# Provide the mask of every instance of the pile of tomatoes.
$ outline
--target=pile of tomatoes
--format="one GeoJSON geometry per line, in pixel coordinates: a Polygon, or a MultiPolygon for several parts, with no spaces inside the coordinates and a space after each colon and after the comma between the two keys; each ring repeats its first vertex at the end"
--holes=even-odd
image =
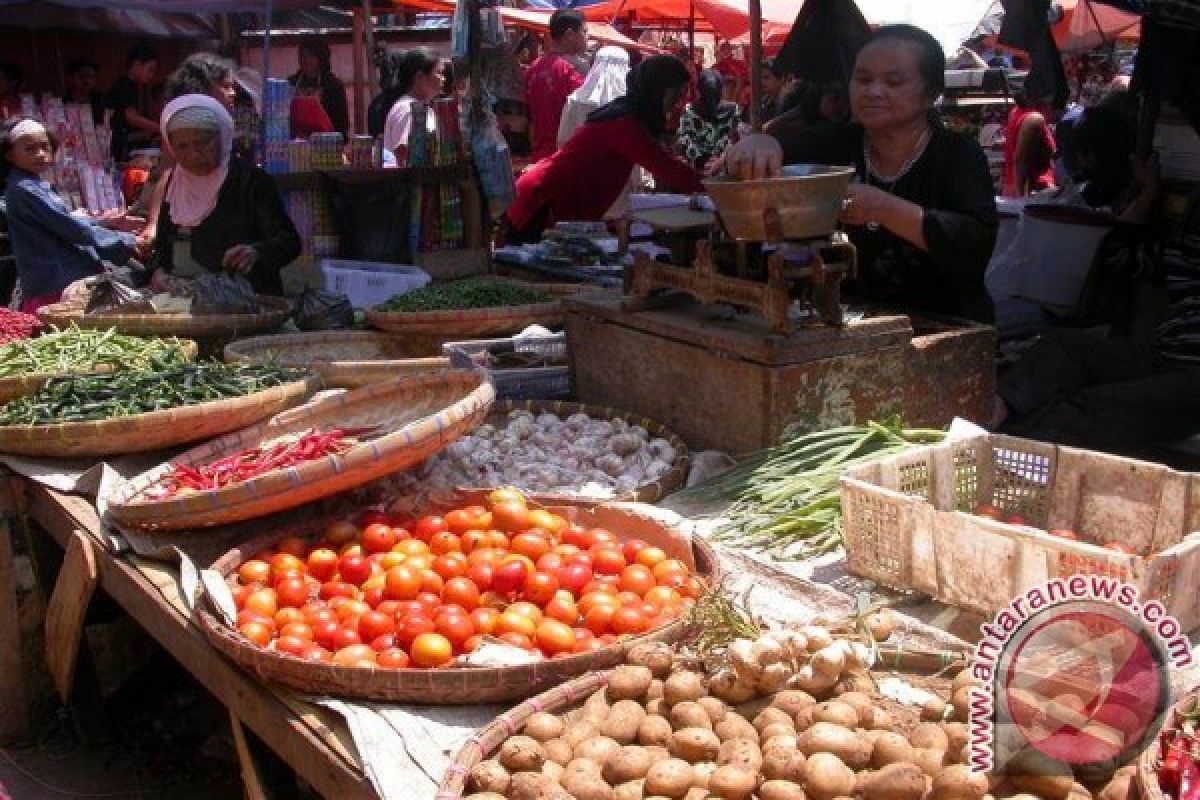
{"type": "MultiPolygon", "coordinates": [[[[1031,522],[1025,517],[1018,513],[1007,514],[1001,509],[991,504],[980,504],[974,511],[975,515],[980,516],[1014,525],[1025,526],[1032,526],[1031,522]]],[[[1082,536],[1074,530],[1066,528],[1053,528],[1046,531],[1051,536],[1072,541],[1080,541],[1097,544],[1082,536]]],[[[1137,554],[1136,550],[1125,543],[1115,541],[1100,545],[1105,549],[1118,553],[1130,555],[1137,554]]]]}
{"type": "Polygon", "coordinates": [[[608,529],[581,527],[545,510],[531,507],[517,490],[499,489],[487,495],[486,502],[416,519],[401,519],[376,510],[363,513],[357,520],[332,524],[318,543],[290,537],[241,564],[232,579],[238,630],[250,642],[286,655],[315,662],[379,668],[441,667],[478,648],[486,636],[552,658],[604,648],[622,636],[649,632],[682,615],[694,602],[704,585],[681,561],[639,539],[624,540],[608,529]]]}

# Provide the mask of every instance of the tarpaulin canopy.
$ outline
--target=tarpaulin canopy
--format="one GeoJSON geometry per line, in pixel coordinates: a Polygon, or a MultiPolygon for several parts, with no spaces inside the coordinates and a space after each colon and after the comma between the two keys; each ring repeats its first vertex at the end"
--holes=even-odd
{"type": "Polygon", "coordinates": [[[1091,50],[1111,41],[1137,41],[1140,37],[1140,17],[1091,0],[1056,0],[1056,4],[1062,8],[1063,18],[1051,28],[1060,51],[1076,53],[1091,50]]]}
{"type": "Polygon", "coordinates": [[[174,13],[166,14],[148,10],[100,7],[69,7],[39,0],[0,0],[0,26],[32,31],[56,30],[90,32],[109,32],[113,31],[151,37],[174,37],[219,38],[219,32],[211,15],[188,13],[174,13]]]}
{"type": "MultiPolygon", "coordinates": [[[[212,13],[255,12],[263,10],[268,4],[268,0],[38,0],[38,5],[52,4],[77,8],[101,8],[131,11],[148,11],[174,13],[212,13]]],[[[320,0],[269,0],[269,5],[276,9],[290,9],[311,8],[321,5],[320,0]]],[[[25,0],[0,0],[0,7],[11,5],[24,4],[25,0]]],[[[0,22],[4,22],[4,17],[9,11],[2,11],[0,15],[0,22]]]]}

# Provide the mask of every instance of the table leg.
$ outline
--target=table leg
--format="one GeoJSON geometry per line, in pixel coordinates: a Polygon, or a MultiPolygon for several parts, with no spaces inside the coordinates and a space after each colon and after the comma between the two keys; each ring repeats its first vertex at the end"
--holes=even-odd
{"type": "Polygon", "coordinates": [[[246,800],[266,800],[267,796],[243,726],[241,722],[233,711],[229,711],[230,724],[241,771],[246,800]]]}
{"type": "Polygon", "coordinates": [[[18,602],[18,580],[14,563],[14,550],[13,539],[17,532],[17,506],[14,495],[16,488],[15,479],[5,471],[0,476],[0,644],[0,737],[0,744],[10,744],[27,738],[31,729],[31,702],[22,657],[22,637],[19,623],[18,602]]]}

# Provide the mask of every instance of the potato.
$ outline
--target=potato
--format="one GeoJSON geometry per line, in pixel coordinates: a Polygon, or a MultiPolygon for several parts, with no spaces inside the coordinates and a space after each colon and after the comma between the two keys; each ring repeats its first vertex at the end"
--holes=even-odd
{"type": "Polygon", "coordinates": [[[507,795],[508,800],[548,800],[556,790],[561,794],[562,788],[554,780],[539,772],[518,772],[512,776],[507,795]]]}
{"type": "Polygon", "coordinates": [[[669,748],[672,755],[690,762],[710,761],[715,759],[721,747],[721,741],[713,731],[705,727],[690,727],[676,731],[672,736],[669,748]]]}
{"type": "Polygon", "coordinates": [[[540,742],[544,742],[561,736],[565,728],[561,719],[555,715],[544,712],[534,712],[526,722],[523,729],[524,734],[540,742]]]}
{"type": "Polygon", "coordinates": [[[756,742],[746,739],[732,739],[721,744],[716,760],[717,766],[731,766],[756,773],[761,769],[763,762],[763,756],[756,742]]]}
{"type": "Polygon", "coordinates": [[[711,794],[729,800],[747,800],[754,792],[758,784],[757,772],[744,769],[731,765],[718,767],[709,778],[709,784],[708,789],[711,794]]]}
{"type": "Polygon", "coordinates": [[[751,723],[737,713],[730,713],[719,723],[713,728],[722,742],[739,738],[749,739],[757,743],[760,739],[758,732],[751,723]]]}
{"type": "Polygon", "coordinates": [[[773,723],[764,727],[760,732],[760,740],[763,744],[771,739],[783,736],[796,736],[796,731],[793,724],[789,721],[788,723],[773,723]]]}
{"type": "Polygon", "coordinates": [[[715,772],[718,766],[715,762],[708,761],[697,763],[692,765],[693,774],[692,781],[693,787],[698,788],[702,788],[707,791],[711,775],[715,772]]]}
{"type": "Polygon", "coordinates": [[[572,775],[579,773],[585,773],[597,775],[601,775],[602,769],[602,764],[592,759],[586,758],[575,758],[565,766],[564,771],[563,780],[572,775]]]}
{"type": "Polygon", "coordinates": [[[785,780],[767,780],[759,787],[758,796],[761,800],[805,800],[805,794],[802,788],[793,781],[785,780]]]}
{"type": "Polygon", "coordinates": [[[620,700],[613,704],[601,727],[601,733],[621,744],[632,744],[636,739],[639,727],[645,715],[645,711],[642,705],[632,700],[620,700]]]}
{"type": "Polygon", "coordinates": [[[611,754],[603,765],[601,774],[608,783],[613,786],[644,778],[653,762],[653,756],[645,747],[634,745],[622,746],[611,754]]]}
{"type": "Polygon", "coordinates": [[[683,800],[708,800],[710,796],[707,788],[697,787],[693,786],[684,796],[683,800]]]}
{"type": "Polygon", "coordinates": [[[853,692],[870,694],[874,689],[874,683],[866,673],[857,672],[844,673],[834,685],[832,692],[836,697],[844,694],[853,692]]]}
{"type": "MultiPolygon", "coordinates": [[[[860,716],[855,707],[840,700],[833,700],[818,704],[813,711],[813,719],[817,722],[825,722],[851,729],[857,728],[860,723],[860,716]]],[[[858,693],[848,693],[848,696],[858,693]]]]}
{"type": "Polygon", "coordinates": [[[952,713],[952,709],[949,704],[939,697],[932,697],[923,704],[921,710],[921,719],[926,721],[939,722],[949,719],[952,713]]]}
{"type": "Polygon", "coordinates": [[[940,725],[947,736],[948,742],[947,753],[957,758],[962,751],[964,746],[969,743],[969,731],[966,723],[960,722],[944,722],[940,725]]]}
{"type": "Polygon", "coordinates": [[[879,732],[873,745],[870,765],[877,770],[894,763],[912,763],[914,756],[914,749],[905,737],[895,732],[879,732]]]}
{"type": "Polygon", "coordinates": [[[764,761],[762,769],[762,773],[767,780],[784,780],[799,783],[803,781],[804,775],[805,756],[797,750],[788,751],[777,749],[764,750],[764,761]]]}
{"type": "Polygon", "coordinates": [[[511,737],[504,742],[499,751],[498,760],[500,764],[511,772],[536,772],[540,770],[546,759],[546,754],[538,741],[528,736],[520,735],[511,737]]]}
{"type": "Polygon", "coordinates": [[[651,682],[646,694],[646,698],[648,701],[653,700],[661,700],[664,692],[664,680],[655,677],[651,682]]]}
{"type": "Polygon", "coordinates": [[[795,713],[801,709],[815,705],[817,701],[810,695],[800,690],[787,690],[777,693],[771,700],[771,707],[780,709],[794,718],[795,713]]]}
{"type": "Polygon", "coordinates": [[[670,722],[662,716],[646,714],[639,725],[637,736],[638,743],[644,746],[655,745],[668,746],[672,735],[673,729],[670,722]]]}
{"type": "Polygon", "coordinates": [[[647,714],[665,717],[669,712],[669,707],[662,696],[645,701],[644,708],[647,714]]]}
{"type": "Polygon", "coordinates": [[[1022,774],[1008,776],[1010,783],[1019,790],[1032,793],[1037,795],[1045,800],[1062,800],[1068,797],[1074,784],[1073,779],[1070,774],[1022,774]]]}
{"type": "Polygon", "coordinates": [[[887,731],[892,731],[896,729],[896,722],[891,712],[881,708],[874,708],[872,711],[872,716],[869,727],[874,730],[887,731]]]}
{"type": "Polygon", "coordinates": [[[470,790],[478,792],[489,792],[503,794],[507,793],[510,782],[510,774],[507,769],[496,760],[490,759],[479,762],[471,768],[468,774],[467,785],[470,790]]]}
{"type": "Polygon", "coordinates": [[[478,792],[466,796],[463,800],[507,800],[507,798],[502,794],[494,792],[478,792]]]}
{"type": "Polygon", "coordinates": [[[564,778],[563,788],[572,796],[580,800],[615,800],[615,793],[613,788],[598,775],[582,773],[578,773],[564,778]]]}
{"type": "Polygon", "coordinates": [[[574,752],[576,759],[584,759],[593,761],[598,765],[603,765],[609,756],[622,746],[615,739],[605,736],[594,736],[579,745],[574,752]]]}
{"type": "Polygon", "coordinates": [[[706,693],[704,677],[699,674],[688,671],[681,671],[672,674],[665,680],[663,698],[668,707],[673,707],[680,702],[696,701],[706,693]]]}
{"type": "Polygon", "coordinates": [[[712,723],[707,711],[698,702],[690,701],[684,701],[672,706],[669,712],[668,717],[674,730],[699,727],[711,729],[712,723]]]}
{"type": "Polygon", "coordinates": [[[547,759],[564,766],[574,757],[573,749],[569,743],[563,738],[557,738],[542,742],[542,748],[546,755],[547,759]]]}
{"type": "Polygon", "coordinates": [[[927,789],[927,777],[919,767],[911,763],[892,763],[876,771],[859,773],[855,792],[862,795],[865,800],[921,800],[927,789]]]}
{"type": "Polygon", "coordinates": [[[971,699],[972,687],[964,686],[955,691],[952,698],[952,703],[954,714],[954,720],[960,722],[967,722],[970,717],[971,699]]]}
{"type": "Polygon", "coordinates": [[[798,737],[794,734],[785,734],[771,737],[762,742],[761,749],[764,755],[769,751],[774,750],[798,751],[798,737]]]}
{"type": "Polygon", "coordinates": [[[666,746],[652,745],[647,745],[647,750],[651,753],[653,762],[656,763],[671,758],[669,750],[666,746]]]}
{"type": "Polygon", "coordinates": [[[606,689],[599,689],[587,698],[582,708],[582,719],[599,726],[608,715],[610,703],[608,699],[606,689]]]}
{"type": "Polygon", "coordinates": [[[705,711],[709,718],[711,728],[724,719],[728,711],[726,704],[718,698],[710,696],[706,696],[699,698],[697,702],[705,711]]]}
{"type": "Polygon", "coordinates": [[[567,726],[561,738],[569,745],[573,748],[577,748],[580,743],[599,734],[599,729],[597,725],[590,722],[581,720],[567,726]]]}
{"type": "Polygon", "coordinates": [[[804,771],[805,775],[804,785],[807,796],[817,800],[833,800],[833,798],[851,795],[855,787],[855,773],[835,755],[824,751],[813,755],[806,760],[804,771]]]}
{"type": "Polygon", "coordinates": [[[909,740],[913,747],[946,751],[949,746],[949,738],[941,726],[935,723],[924,722],[913,729],[909,736],[909,740]]]}
{"type": "Polygon", "coordinates": [[[912,762],[918,765],[925,773],[931,777],[935,777],[942,769],[946,764],[946,755],[945,751],[935,749],[923,748],[914,748],[912,762]]]}
{"type": "Polygon", "coordinates": [[[760,732],[760,738],[764,728],[773,724],[785,724],[794,729],[795,724],[792,716],[785,711],[781,709],[773,707],[768,707],[760,711],[753,721],[754,728],[760,732]]]}
{"type": "Polygon", "coordinates": [[[757,690],[751,681],[742,680],[732,668],[722,668],[713,674],[709,682],[708,689],[712,695],[731,705],[739,705],[753,699],[757,694],[757,690]]]}
{"type": "Polygon", "coordinates": [[[662,642],[644,642],[636,645],[630,649],[626,656],[627,664],[648,668],[655,678],[664,679],[669,675],[673,661],[673,654],[670,646],[662,642]]]}
{"type": "Polygon", "coordinates": [[[802,708],[795,712],[793,716],[793,721],[797,732],[802,732],[810,728],[815,721],[815,717],[816,705],[814,705],[802,708]]]}
{"type": "Polygon", "coordinates": [[[645,698],[654,676],[648,667],[625,664],[614,669],[609,678],[606,693],[609,700],[613,702],[624,700],[639,700],[645,698]]]}
{"type": "Polygon", "coordinates": [[[551,778],[557,782],[559,782],[565,772],[565,766],[552,760],[546,760],[542,765],[541,773],[551,778]]]}
{"type": "Polygon", "coordinates": [[[975,772],[965,765],[952,765],[944,768],[933,779],[931,799],[936,800],[981,800],[988,791],[988,780],[986,776],[975,772]]]}
{"type": "Polygon", "coordinates": [[[798,748],[808,756],[823,752],[833,754],[843,761],[849,758],[857,758],[863,744],[853,730],[825,722],[816,722],[798,736],[798,748]]]}
{"type": "Polygon", "coordinates": [[[853,691],[838,696],[836,701],[851,706],[859,714],[859,727],[867,727],[876,707],[872,696],[868,693],[853,691]]]}
{"type": "Polygon", "coordinates": [[[810,625],[799,628],[799,632],[806,638],[806,647],[809,653],[814,653],[832,644],[834,640],[826,628],[818,625],[810,625]]]}
{"type": "Polygon", "coordinates": [[[960,671],[952,680],[952,691],[956,691],[961,688],[966,687],[970,687],[980,685],[979,683],[971,673],[971,669],[967,668],[960,671]]]}
{"type": "Polygon", "coordinates": [[[644,796],[644,779],[640,779],[623,783],[614,787],[614,800],[643,800],[644,796]]]}
{"type": "Polygon", "coordinates": [[[673,798],[682,798],[691,787],[693,775],[691,765],[681,759],[670,758],[653,765],[648,772],[645,781],[644,789],[647,794],[673,798]]]}

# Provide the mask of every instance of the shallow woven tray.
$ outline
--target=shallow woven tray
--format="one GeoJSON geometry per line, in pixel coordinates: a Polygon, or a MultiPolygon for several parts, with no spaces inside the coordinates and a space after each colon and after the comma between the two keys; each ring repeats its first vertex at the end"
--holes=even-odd
{"type": "MultiPolygon", "coordinates": [[[[1158,772],[1161,765],[1158,736],[1156,736],[1154,742],[1142,752],[1137,761],[1136,779],[1139,791],[1143,800],[1172,800],[1161,788],[1158,778],[1158,772]]],[[[1168,713],[1164,721],[1163,730],[1173,727],[1176,723],[1177,712],[1186,709],[1190,710],[1200,693],[1199,689],[1186,694],[1168,713]]]]}
{"type": "MultiPolygon", "coordinates": [[[[113,371],[111,366],[103,365],[79,373],[30,373],[16,376],[0,378],[0,403],[5,403],[11,400],[38,391],[52,378],[88,374],[101,374],[113,371]]],[[[198,347],[194,341],[182,340],[185,361],[193,361],[198,353],[198,347]]]]}
{"type": "MultiPolygon", "coordinates": [[[[682,617],[652,632],[625,640],[598,651],[524,665],[500,668],[370,669],[317,664],[255,646],[220,620],[208,594],[203,592],[197,611],[198,624],[212,645],[244,669],[263,680],[279,683],[310,693],[380,701],[440,705],[457,705],[514,701],[528,697],[583,674],[616,666],[624,661],[626,651],[638,642],[655,640],[673,642],[687,634],[687,622],[682,617]]],[[[638,536],[695,565],[697,574],[715,582],[720,578],[716,553],[701,539],[685,537],[633,506],[551,507],[574,517],[586,526],[607,528],[623,535],[638,536]]],[[[277,531],[232,550],[213,564],[212,569],[228,577],[241,563],[292,532],[277,531]]],[[[455,503],[471,502],[482,494],[467,492],[459,494],[455,503]]]]}
{"type": "Polygon", "coordinates": [[[315,376],[244,396],[99,421],[36,426],[0,426],[0,452],[33,456],[62,457],[96,456],[151,451],[205,439],[245,427],[296,405],[318,388],[319,382],[315,376]]]}
{"type": "Polygon", "coordinates": [[[690,470],[690,454],[686,445],[676,434],[657,422],[633,414],[610,408],[572,402],[537,400],[505,400],[497,402],[493,407],[487,421],[493,423],[502,422],[512,410],[527,410],[534,414],[551,413],[564,418],[576,413],[585,413],[594,418],[610,420],[620,418],[630,424],[644,427],[653,438],[665,438],[676,451],[676,459],[671,469],[657,481],[640,486],[631,494],[600,499],[581,496],[546,493],[533,493],[540,502],[599,503],[630,501],[654,503],[683,486],[690,470]]]}
{"type": "Polygon", "coordinates": [[[283,324],[292,313],[292,302],[283,298],[259,295],[257,299],[262,310],[256,314],[193,315],[189,314],[116,314],[108,313],[86,314],[77,306],[61,303],[45,306],[36,313],[45,324],[65,327],[73,323],[82,328],[93,329],[113,328],[124,334],[152,336],[177,336],[196,339],[213,338],[231,339],[240,336],[269,332],[283,324]]]}
{"type": "MultiPolygon", "coordinates": [[[[425,334],[443,337],[444,341],[494,334],[510,334],[519,332],[529,325],[561,326],[566,312],[560,299],[546,303],[492,308],[421,312],[386,312],[371,310],[366,311],[368,324],[377,329],[394,333],[425,334]]],[[[561,296],[597,288],[582,284],[521,284],[561,296]]],[[[496,279],[509,282],[522,283],[508,279],[496,279]]]]}
{"type": "Polygon", "coordinates": [[[359,331],[322,332],[260,336],[232,342],[223,349],[226,362],[270,363],[311,368],[321,377],[326,386],[356,388],[393,379],[404,375],[450,368],[450,359],[441,355],[440,343],[429,338],[359,331]]]}
{"type": "Polygon", "coordinates": [[[202,528],[264,516],[338,493],[419,463],[482,421],[495,397],[494,387],[473,371],[446,371],[405,377],[337,395],[279,415],[263,424],[208,442],[119,485],[108,500],[108,515],[119,524],[145,530],[176,530],[202,528]],[[200,465],[242,451],[283,434],[317,428],[380,426],[379,435],[342,453],[272,472],[234,486],[162,500],[147,499],[143,492],[154,485],[176,464],[200,465]]]}

